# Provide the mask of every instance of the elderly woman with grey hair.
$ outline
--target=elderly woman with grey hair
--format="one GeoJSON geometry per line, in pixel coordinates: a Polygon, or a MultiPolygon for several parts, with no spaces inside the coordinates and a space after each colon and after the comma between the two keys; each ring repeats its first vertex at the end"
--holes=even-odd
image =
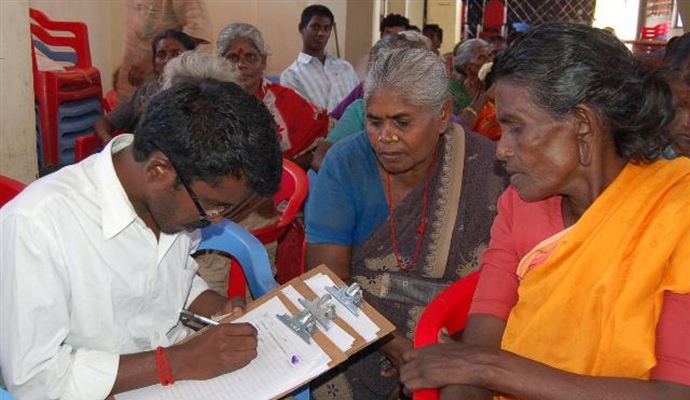
{"type": "Polygon", "coordinates": [[[206,79],[239,84],[239,76],[238,72],[229,61],[224,58],[209,53],[201,52],[187,52],[168,62],[160,78],[162,90],[165,90],[180,82],[188,80],[206,79]]]}
{"type": "Polygon", "coordinates": [[[479,257],[487,245],[497,197],[507,185],[505,179],[496,173],[493,144],[481,136],[465,132],[451,121],[452,102],[445,65],[432,51],[414,48],[383,52],[374,62],[365,80],[366,130],[343,139],[332,147],[311,190],[306,216],[307,232],[306,264],[308,268],[324,263],[346,281],[356,281],[363,287],[366,299],[396,325],[397,329],[390,337],[347,366],[341,375],[327,377],[312,385],[314,398],[349,398],[386,399],[400,388],[397,373],[403,352],[413,347],[412,337],[420,314],[436,293],[479,267],[479,257]]]}
{"type": "Polygon", "coordinates": [[[496,118],[494,99],[494,91],[487,77],[491,70],[491,63],[492,57],[490,44],[482,39],[469,39],[458,46],[454,60],[455,77],[450,82],[455,104],[454,110],[462,123],[473,131],[481,134],[495,141],[500,139],[502,132],[500,125],[496,118]]]}
{"type": "Polygon", "coordinates": [[[313,151],[318,143],[327,133],[329,120],[327,110],[318,108],[293,90],[264,78],[268,54],[265,49],[264,40],[260,31],[252,25],[245,23],[235,23],[227,26],[220,32],[217,43],[217,54],[229,60],[239,71],[239,83],[248,91],[256,95],[266,106],[272,114],[276,122],[284,156],[293,160],[306,169],[311,162],[313,151]]]}
{"type": "Polygon", "coordinates": [[[453,62],[453,71],[451,83],[451,88],[455,102],[454,109],[456,114],[461,115],[465,108],[471,104],[473,100],[479,96],[484,90],[483,84],[479,78],[478,73],[482,66],[492,60],[490,45],[482,39],[470,39],[458,45],[453,62]]]}
{"type": "MultiPolygon", "coordinates": [[[[364,103],[362,99],[364,83],[360,83],[341,103],[330,115],[334,117],[337,110],[345,105],[334,127],[330,130],[326,139],[317,146],[311,165],[311,170],[318,171],[328,150],[336,142],[352,134],[359,132],[364,129],[364,103]]],[[[399,49],[420,48],[433,51],[431,42],[427,37],[416,31],[402,31],[402,32],[386,34],[373,45],[369,53],[368,68],[377,60],[382,53],[391,50],[399,49]]],[[[315,179],[314,175],[310,174],[311,180],[315,179]]]]}

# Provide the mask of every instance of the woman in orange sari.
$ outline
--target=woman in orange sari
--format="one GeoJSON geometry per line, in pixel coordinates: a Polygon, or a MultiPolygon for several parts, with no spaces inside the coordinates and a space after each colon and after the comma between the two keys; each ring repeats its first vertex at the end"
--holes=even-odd
{"type": "Polygon", "coordinates": [[[688,399],[690,388],[690,160],[683,157],[670,161],[659,158],[668,141],[666,134],[674,113],[670,88],[657,77],[641,73],[628,50],[618,40],[597,29],[575,24],[553,24],[536,28],[495,60],[496,110],[504,132],[497,147],[497,157],[505,162],[513,184],[500,199],[490,245],[482,260],[483,271],[461,341],[447,341],[405,353],[401,379],[408,389],[441,388],[441,398],[466,399],[688,399]]]}

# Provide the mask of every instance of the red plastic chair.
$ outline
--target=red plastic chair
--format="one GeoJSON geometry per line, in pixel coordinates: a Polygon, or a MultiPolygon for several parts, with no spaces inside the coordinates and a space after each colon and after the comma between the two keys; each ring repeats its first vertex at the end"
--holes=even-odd
{"type": "Polygon", "coordinates": [[[484,3],[483,12],[482,23],[477,27],[478,37],[482,39],[497,35],[505,37],[506,35],[506,30],[507,6],[502,0],[489,0],[484,3]]]}
{"type": "Polygon", "coordinates": [[[0,207],[4,206],[8,202],[11,200],[18,194],[27,186],[23,183],[2,175],[0,175],[0,207]]]}
{"type": "Polygon", "coordinates": [[[74,157],[75,163],[81,161],[91,155],[99,151],[102,147],[102,143],[98,136],[94,134],[94,135],[83,136],[76,138],[75,143],[75,148],[74,157]]]}
{"type": "MultiPolygon", "coordinates": [[[[279,220],[274,224],[250,232],[265,244],[278,241],[276,258],[277,280],[280,284],[284,283],[304,272],[305,235],[303,225],[295,219],[305,200],[308,192],[308,181],[306,173],[299,165],[287,159],[283,159],[283,173],[280,188],[273,198],[279,212],[279,220]]],[[[246,295],[246,279],[243,274],[243,270],[236,260],[232,259],[230,267],[230,277],[228,289],[228,297],[242,296],[246,295]]]]}
{"type": "MultiPolygon", "coordinates": [[[[641,27],[639,41],[665,40],[668,35],[669,27],[669,23],[667,22],[665,23],[659,24],[652,27],[641,27]]],[[[633,44],[633,52],[636,53],[651,53],[651,52],[659,49],[659,46],[649,46],[642,44],[633,44]]]]}
{"type": "Polygon", "coordinates": [[[102,99],[102,84],[99,70],[92,66],[89,46],[87,25],[79,22],[52,21],[43,13],[35,9],[30,9],[32,42],[32,52],[35,100],[38,106],[40,125],[42,157],[42,165],[51,165],[60,163],[60,104],[77,101],[94,98],[100,103],[102,99]],[[54,60],[72,64],[65,67],[65,71],[39,71],[36,59],[37,48],[54,60]]]}
{"type": "MultiPolygon", "coordinates": [[[[450,335],[454,334],[464,329],[471,303],[480,275],[480,271],[476,271],[457,281],[437,295],[429,304],[422,314],[415,332],[414,344],[415,348],[420,348],[438,341],[438,334],[441,328],[445,327],[450,335]]],[[[439,400],[438,389],[422,389],[414,392],[413,396],[414,400],[439,400]]]]}

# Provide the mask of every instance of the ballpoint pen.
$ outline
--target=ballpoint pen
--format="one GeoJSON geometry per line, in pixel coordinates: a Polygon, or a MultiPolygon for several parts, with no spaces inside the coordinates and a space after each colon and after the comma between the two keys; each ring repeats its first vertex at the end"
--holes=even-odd
{"type": "Polygon", "coordinates": [[[214,320],[194,313],[188,310],[184,309],[180,309],[181,319],[191,320],[195,322],[199,323],[203,325],[210,325],[215,326],[220,323],[214,320]]]}

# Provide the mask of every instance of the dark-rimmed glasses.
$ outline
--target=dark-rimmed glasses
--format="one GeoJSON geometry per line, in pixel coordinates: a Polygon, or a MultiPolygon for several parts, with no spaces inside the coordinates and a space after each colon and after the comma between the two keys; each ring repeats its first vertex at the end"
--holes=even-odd
{"type": "Polygon", "coordinates": [[[180,172],[173,161],[169,156],[157,143],[152,140],[148,140],[153,146],[167,157],[170,164],[195,205],[200,215],[199,224],[202,228],[211,224],[211,220],[217,217],[230,208],[230,206],[222,206],[209,211],[205,210],[196,194],[191,187],[189,183],[180,172]]]}

